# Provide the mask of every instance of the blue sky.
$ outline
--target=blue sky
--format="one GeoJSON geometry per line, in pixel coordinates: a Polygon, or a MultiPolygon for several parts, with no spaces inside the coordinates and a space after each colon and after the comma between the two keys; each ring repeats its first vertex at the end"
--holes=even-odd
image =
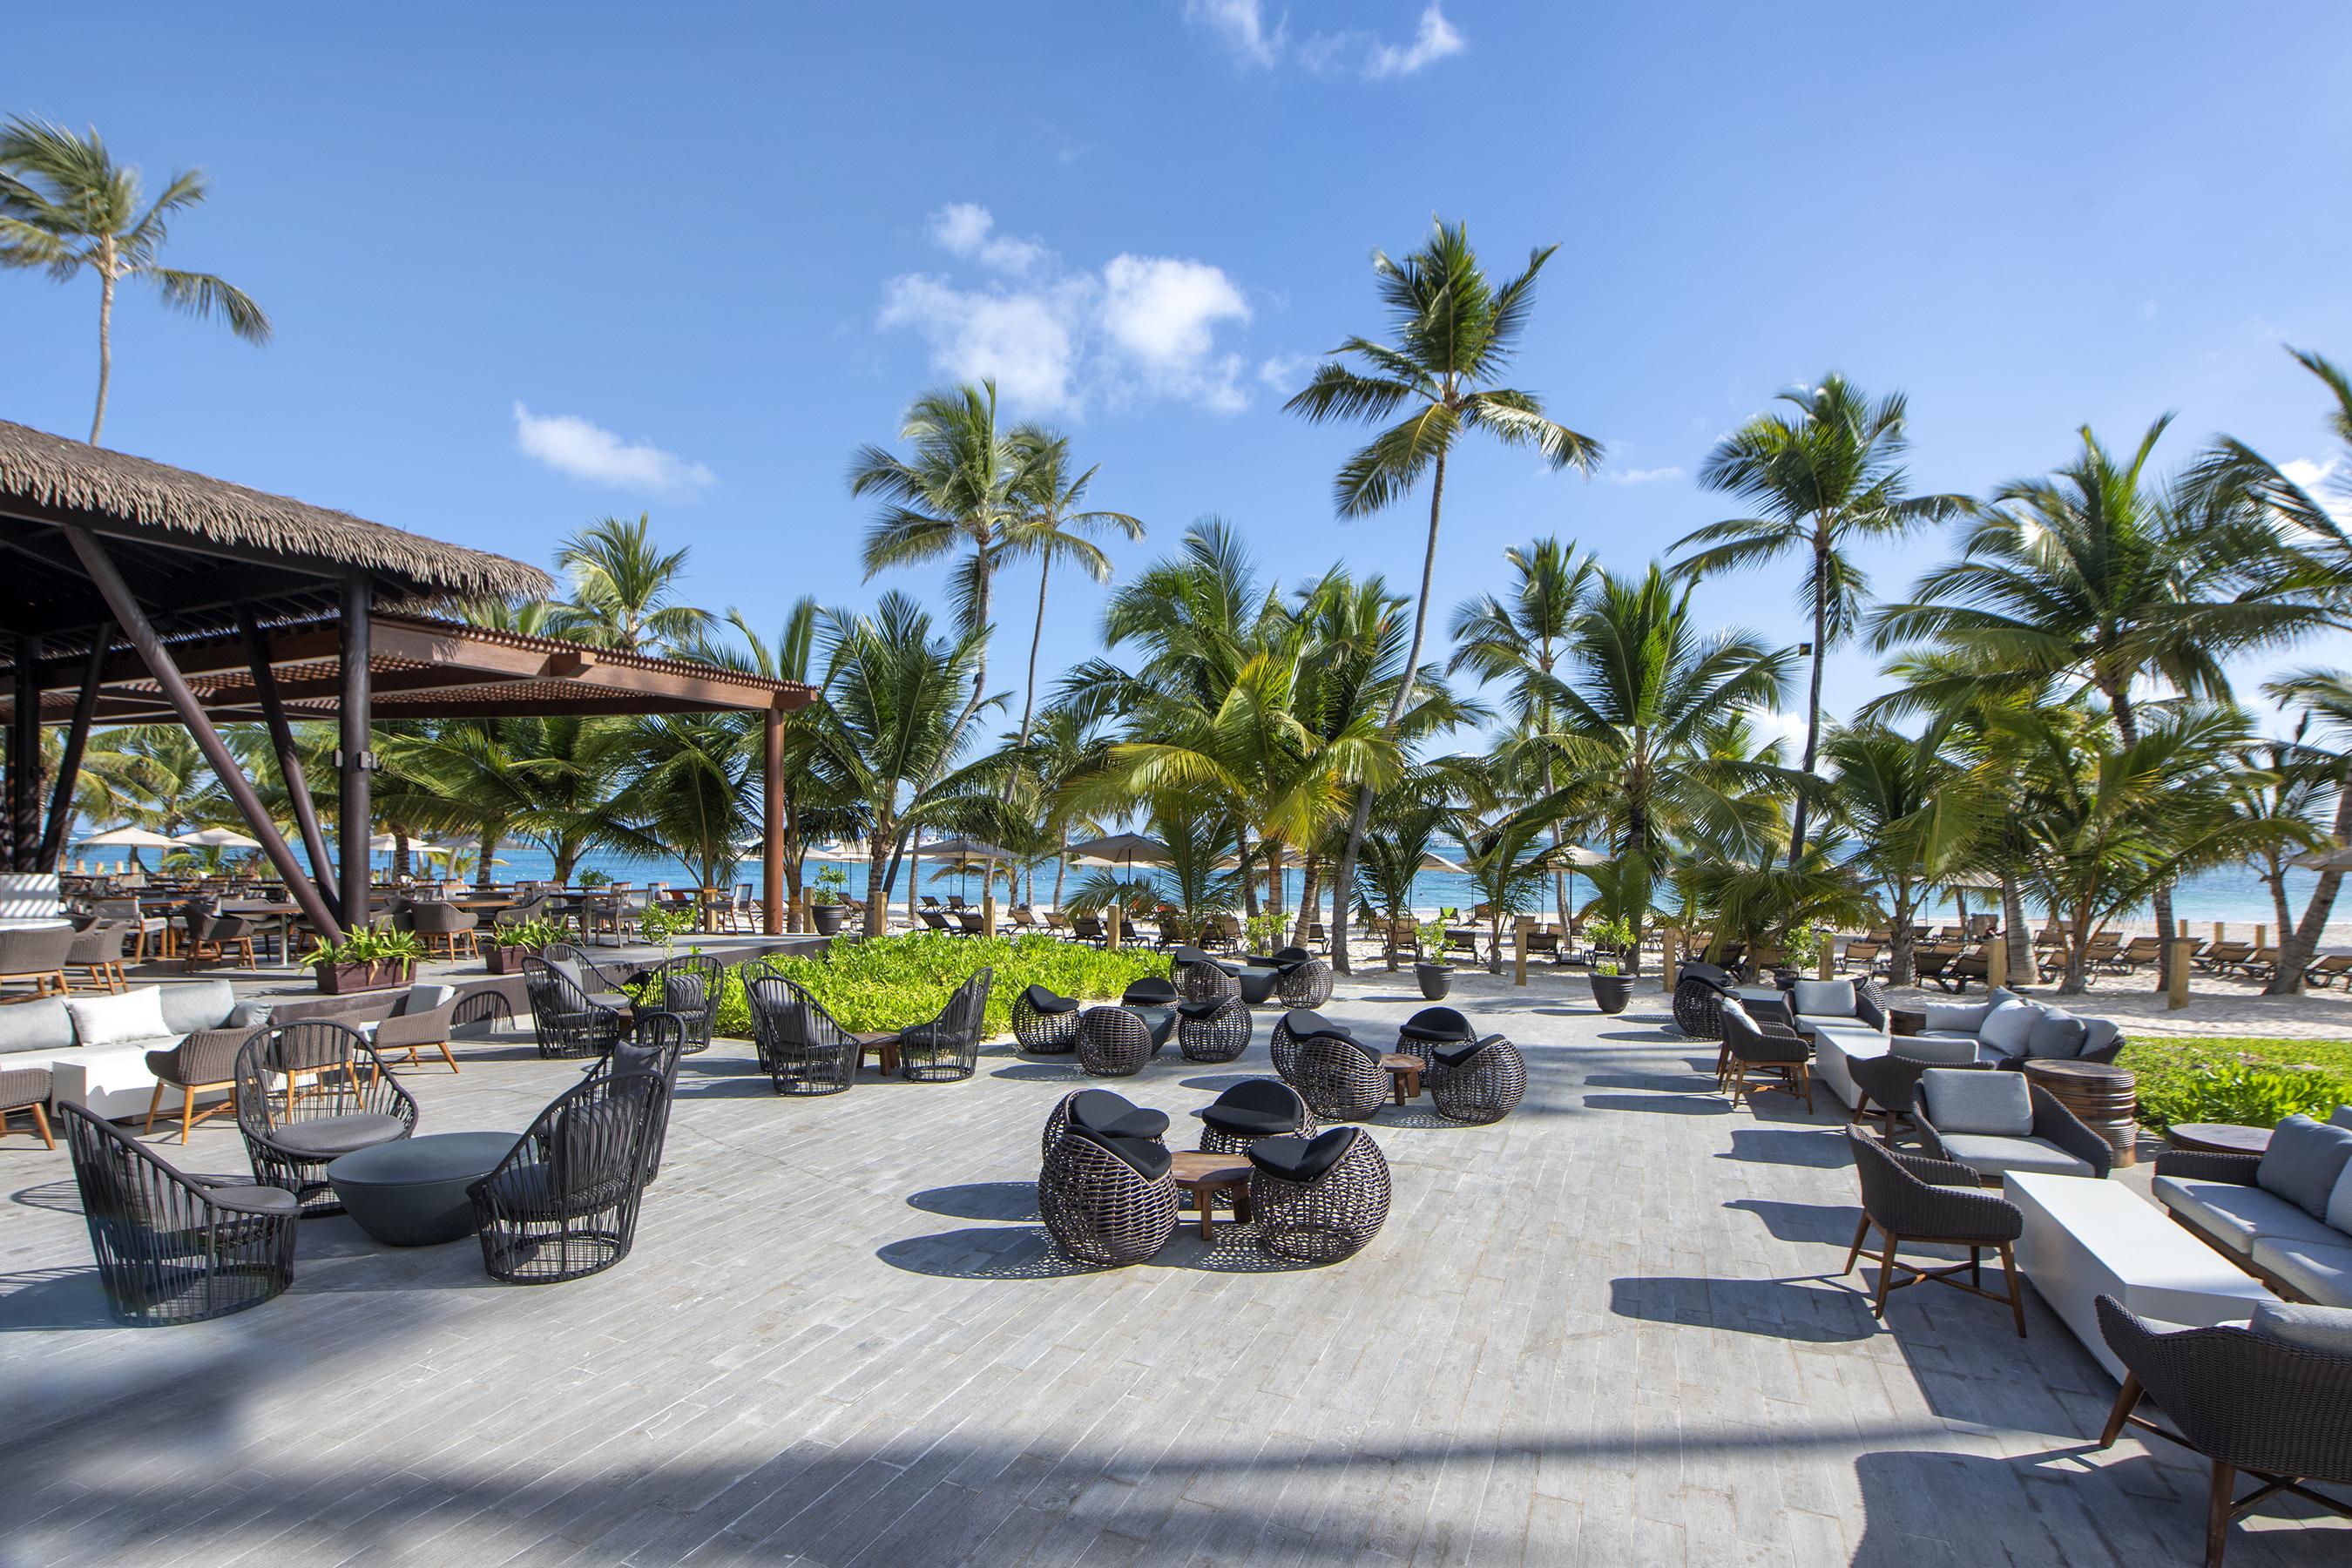
{"type": "MultiPolygon", "coordinates": [[[[595,516],[650,509],[663,541],[692,547],[690,596],[772,625],[796,595],[866,603],[844,468],[923,386],[991,370],[1018,412],[1059,422],[1102,472],[1094,498],[1147,519],[1152,537],[1115,552],[1131,567],[1209,512],[1232,520],[1286,579],[1344,560],[1411,588],[1426,503],[1341,523],[1328,486],[1356,432],[1307,426],[1279,409],[1315,353],[1380,325],[1367,258],[1415,245],[1434,213],[1463,219],[1496,270],[1557,241],[1517,380],[1610,449],[1599,477],[1545,477],[1525,456],[1471,450],[1450,481],[1438,605],[1494,584],[1504,545],[1555,531],[1629,569],[1728,509],[1690,482],[1708,445],[1787,385],[1830,371],[1911,395],[1917,485],[1971,492],[2063,460],[2084,421],[2120,444],[2175,408],[2174,460],[2224,428],[2283,460],[2327,458],[2316,385],[2285,359],[2287,342],[2352,359],[2346,185],[2352,12],[2340,5],[1619,7],[1466,0],[1063,5],[1008,3],[814,9],[766,6],[241,7],[233,13],[52,7],[11,17],[0,109],[95,125],[152,180],[190,163],[212,174],[213,202],[174,228],[172,259],[229,276],[271,311],[278,341],[258,350],[132,297],[121,312],[108,444],[532,561],[595,516]]],[[[81,435],[94,384],[95,286],[0,275],[0,416],[81,435]]],[[[1796,641],[1790,574],[1769,571],[1707,585],[1707,616],[1796,641]]],[[[1100,590],[1057,589],[1047,665],[1090,652],[1100,590]]],[[[1894,592],[1945,552],[1931,535],[1874,558],[1877,586],[1894,592]]],[[[1874,689],[1874,659],[1857,651],[1833,665],[1826,700],[1841,714],[1874,689]]],[[[995,657],[1011,688],[1027,625],[1017,583],[995,657]]],[[[898,580],[939,603],[941,574],[898,580]]]]}

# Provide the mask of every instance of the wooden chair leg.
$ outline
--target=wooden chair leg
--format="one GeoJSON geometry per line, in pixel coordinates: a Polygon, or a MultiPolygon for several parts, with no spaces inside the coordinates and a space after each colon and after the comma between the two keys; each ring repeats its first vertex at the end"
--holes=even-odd
{"type": "Polygon", "coordinates": [[[1880,1258],[1881,1274],[1874,1298],[1873,1315],[1883,1321],[1885,1304],[1893,1281],[1895,1252],[1900,1239],[1891,1232],[1886,1232],[1886,1243],[1880,1258]]]}
{"type": "Polygon", "coordinates": [[[188,1142],[193,1124],[194,1115],[193,1106],[194,1089],[191,1086],[184,1088],[184,1100],[182,1114],[183,1126],[179,1142],[184,1145],[188,1142]]]}
{"type": "Polygon", "coordinates": [[[450,1042],[446,1039],[438,1044],[438,1047],[454,1074],[461,1070],[454,1056],[450,1042]]]}
{"type": "Polygon", "coordinates": [[[2142,1397],[2143,1388],[2136,1374],[2127,1374],[2101,1434],[2097,1446],[2101,1449],[2109,1448],[2121,1434],[2130,1416],[2142,1397]]]}
{"type": "Polygon", "coordinates": [[[1858,1221],[1856,1230],[1847,1260],[1841,1271],[1841,1277],[1851,1276],[1855,1267],[1871,1224],[1866,1213],[1858,1221]]]}
{"type": "Polygon", "coordinates": [[[160,1107],[164,1086],[162,1080],[158,1079],[153,1089],[142,1130],[142,1135],[152,1135],[153,1121],[160,1107]]]}
{"type": "Polygon", "coordinates": [[[2213,1465],[2209,1494],[2205,1561],[2208,1568],[2219,1568],[2223,1560],[2227,1531],[2234,1513],[2234,1496],[2235,1467],[2217,1460],[2213,1465]]]}
{"type": "Polygon", "coordinates": [[[47,1148],[54,1152],[56,1144],[43,1102],[35,1101],[28,1108],[32,1115],[36,1127],[47,1148]]]}

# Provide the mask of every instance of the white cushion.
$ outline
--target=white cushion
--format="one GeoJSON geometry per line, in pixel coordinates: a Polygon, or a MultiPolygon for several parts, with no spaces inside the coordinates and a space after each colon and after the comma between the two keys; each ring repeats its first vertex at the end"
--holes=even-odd
{"type": "Polygon", "coordinates": [[[2022,1139],[2032,1134],[2033,1116],[2030,1088],[2021,1074],[1991,1070],[1930,1068],[1921,1075],[1921,1089],[1926,1100],[1926,1113],[1938,1132],[2022,1139]]]}
{"type": "Polygon", "coordinates": [[[1850,1019],[1855,1016],[1856,1000],[1853,982],[1850,980],[1820,981],[1800,979],[1794,983],[1792,989],[1793,1010],[1800,1015],[1812,1015],[1850,1019]]]}
{"type": "Polygon", "coordinates": [[[1980,1043],[2000,1048],[2007,1055],[2023,1055],[2033,1026],[2043,1016],[2043,1010],[2039,1005],[2022,1000],[2013,1000],[2000,1004],[1990,1012],[1978,1031],[1980,1043]]]}
{"type": "Polygon", "coordinates": [[[401,1011],[404,1016],[413,1016],[432,1011],[454,1000],[457,994],[457,987],[449,984],[426,982],[418,982],[412,984],[401,1011]]]}
{"type": "Polygon", "coordinates": [[[154,1040],[172,1033],[163,1016],[160,986],[142,986],[118,994],[68,998],[65,1005],[72,1018],[79,1045],[85,1047],[108,1046],[142,1040],[154,1040]]]}
{"type": "Polygon", "coordinates": [[[2258,1305],[2248,1326],[2252,1333],[2296,1347],[2352,1356],[2352,1310],[2338,1307],[2282,1302],[2258,1305]]]}

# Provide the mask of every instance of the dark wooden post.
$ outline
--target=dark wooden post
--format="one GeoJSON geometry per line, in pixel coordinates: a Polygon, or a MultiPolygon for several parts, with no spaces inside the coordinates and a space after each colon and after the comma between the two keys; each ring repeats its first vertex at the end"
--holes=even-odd
{"type": "Polygon", "coordinates": [[[784,931],[783,808],[785,784],[783,777],[783,711],[772,706],[764,714],[762,863],[763,867],[762,931],[769,936],[780,935],[784,931]]]}
{"type": "Polygon", "coordinates": [[[306,877],[235,757],[223,742],[99,539],[83,529],[68,527],[64,531],[113,616],[245,817],[272,865],[277,868],[306,916],[328,941],[340,940],[341,927],[306,877]]]}
{"type": "Polygon", "coordinates": [[[342,910],[353,929],[370,924],[370,838],[372,835],[371,774],[373,765],[370,709],[372,580],[362,573],[346,577],[341,594],[341,624],[340,803],[339,840],[342,910]]]}
{"type": "Polygon", "coordinates": [[[283,706],[265,639],[249,609],[240,607],[238,619],[258,699],[290,805],[316,884],[331,908],[340,916],[343,906],[334,889],[335,868],[327,852],[312,798],[283,706]]]}
{"type": "Polygon", "coordinates": [[[47,824],[40,841],[37,869],[58,868],[69,824],[74,795],[112,639],[113,626],[103,619],[92,630],[92,645],[72,720],[64,742],[58,776],[54,782],[47,824]]]}
{"type": "Polygon", "coordinates": [[[9,842],[9,864],[15,871],[37,871],[40,832],[40,682],[38,666],[42,654],[42,641],[37,636],[19,635],[15,648],[14,713],[8,735],[7,763],[9,842]]]}

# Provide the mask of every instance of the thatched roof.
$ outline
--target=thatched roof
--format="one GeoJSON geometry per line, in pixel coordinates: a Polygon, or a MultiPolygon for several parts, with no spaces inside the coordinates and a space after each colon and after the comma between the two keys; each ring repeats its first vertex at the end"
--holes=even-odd
{"type": "Polygon", "coordinates": [[[320,568],[369,570],[408,594],[511,599],[549,595],[555,586],[546,572],[505,557],[455,545],[343,513],[0,420],[0,512],[39,517],[43,521],[102,521],[146,531],[160,543],[180,534],[197,551],[206,543],[247,551],[263,551],[320,568]]]}

